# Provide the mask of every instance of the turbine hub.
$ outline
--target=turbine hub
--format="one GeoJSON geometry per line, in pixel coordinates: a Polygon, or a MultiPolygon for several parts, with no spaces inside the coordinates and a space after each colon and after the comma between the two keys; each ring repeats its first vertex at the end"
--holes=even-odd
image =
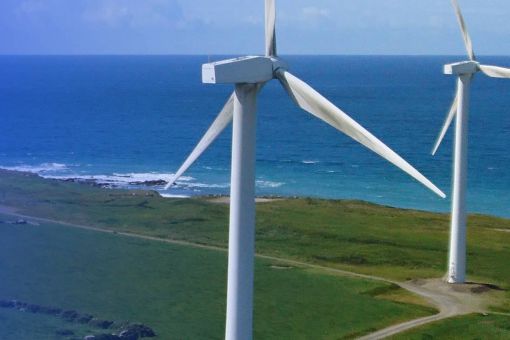
{"type": "Polygon", "coordinates": [[[480,65],[478,62],[474,61],[466,61],[464,62],[454,63],[452,64],[448,64],[444,66],[444,73],[448,75],[468,75],[476,73],[480,70],[480,65]]]}
{"type": "Polygon", "coordinates": [[[228,84],[251,83],[263,83],[275,78],[275,72],[279,69],[287,69],[287,64],[277,57],[251,56],[246,56],[237,58],[229,59],[202,65],[202,82],[209,84],[228,84]]]}

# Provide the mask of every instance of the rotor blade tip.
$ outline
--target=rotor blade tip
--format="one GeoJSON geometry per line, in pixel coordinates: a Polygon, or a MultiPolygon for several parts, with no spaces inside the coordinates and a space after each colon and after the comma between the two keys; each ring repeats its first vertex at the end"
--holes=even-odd
{"type": "Polygon", "coordinates": [[[167,190],[174,184],[177,179],[177,178],[174,177],[170,179],[166,185],[165,184],[164,190],[167,190]]]}

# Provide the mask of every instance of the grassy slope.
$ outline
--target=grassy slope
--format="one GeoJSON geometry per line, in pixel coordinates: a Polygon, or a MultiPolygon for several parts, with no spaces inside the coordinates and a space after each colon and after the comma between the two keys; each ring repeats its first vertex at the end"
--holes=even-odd
{"type": "MultiPolygon", "coordinates": [[[[54,305],[67,309],[73,309],[109,320],[126,320],[142,322],[154,327],[163,339],[177,338],[198,339],[220,339],[223,335],[225,300],[226,253],[94,232],[47,224],[40,226],[0,224],[0,272],[4,273],[0,282],[0,298],[13,298],[43,305],[54,305]]],[[[271,261],[258,260],[256,264],[255,337],[261,339],[308,339],[313,338],[334,339],[367,332],[405,319],[430,314],[430,309],[373,298],[374,293],[391,289],[391,285],[372,281],[325,275],[299,268],[279,269],[271,267],[271,261]]],[[[72,325],[56,325],[58,320],[40,317],[13,311],[8,312],[0,310],[0,314],[11,326],[2,329],[2,339],[33,339],[58,327],[72,329],[72,325]],[[22,315],[28,316],[35,326],[22,327],[22,315]]]]}
{"type": "MultiPolygon", "coordinates": [[[[402,280],[409,278],[442,276],[445,271],[446,254],[448,237],[448,215],[383,207],[357,201],[335,201],[296,199],[257,205],[257,251],[263,253],[402,280]]],[[[187,240],[200,243],[227,246],[228,206],[209,203],[202,199],[173,200],[163,199],[150,193],[104,190],[68,183],[44,181],[34,176],[0,172],[0,204],[20,207],[26,213],[69,221],[163,237],[187,240]]],[[[510,229],[510,220],[495,218],[487,216],[470,216],[468,240],[468,274],[471,281],[496,283],[506,289],[510,288],[510,273],[507,269],[510,258],[510,234],[493,229],[510,229]]],[[[507,299],[502,303],[501,310],[510,310],[510,294],[506,293],[507,299]]],[[[440,328],[442,323],[434,325],[440,328]]]]}
{"type": "Polygon", "coordinates": [[[474,314],[466,316],[458,317],[424,326],[389,338],[393,340],[417,340],[440,339],[464,340],[499,339],[506,339],[510,338],[510,320],[509,316],[493,315],[484,316],[479,314],[474,314]]]}
{"type": "MultiPolygon", "coordinates": [[[[257,205],[257,250],[262,253],[282,256],[330,266],[402,280],[409,278],[436,277],[442,276],[445,271],[448,236],[448,215],[390,208],[357,201],[340,201],[292,199],[257,205]]],[[[227,247],[228,206],[209,203],[202,199],[164,199],[150,192],[130,192],[119,190],[102,190],[87,186],[44,180],[31,175],[21,175],[0,170],[0,204],[21,207],[23,212],[31,214],[107,228],[227,247]]],[[[510,229],[510,220],[481,216],[470,216],[468,240],[468,274],[476,273],[476,277],[471,275],[470,280],[489,281],[505,286],[510,282],[510,272],[505,269],[510,256],[510,233],[495,231],[491,228],[510,229]]]]}

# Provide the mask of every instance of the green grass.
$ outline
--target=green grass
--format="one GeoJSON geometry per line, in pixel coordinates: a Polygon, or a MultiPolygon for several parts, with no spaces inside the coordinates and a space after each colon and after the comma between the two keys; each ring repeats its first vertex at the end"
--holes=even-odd
{"type": "MultiPolygon", "coordinates": [[[[358,201],[340,201],[305,199],[291,199],[257,205],[256,247],[258,252],[278,256],[395,279],[441,277],[445,272],[449,230],[448,215],[391,208],[358,201]]],[[[209,203],[204,199],[164,199],[151,192],[115,190],[104,190],[84,185],[44,180],[33,175],[22,175],[12,172],[0,171],[0,204],[14,206],[29,214],[112,229],[226,247],[228,239],[228,205],[209,203]]],[[[496,231],[492,228],[510,229],[510,220],[486,216],[474,215],[469,217],[468,246],[468,276],[470,280],[487,281],[507,287],[510,280],[510,271],[506,270],[507,262],[510,258],[510,233],[496,231]]]]}
{"type": "Polygon", "coordinates": [[[510,339],[510,317],[502,315],[497,315],[493,314],[485,316],[478,314],[472,314],[470,315],[457,317],[445,320],[424,326],[418,328],[389,338],[393,340],[425,340],[440,339],[463,340],[503,339],[510,339]]]}
{"type": "MultiPolygon", "coordinates": [[[[0,224],[0,286],[1,298],[16,299],[42,305],[49,305],[91,314],[103,319],[146,323],[155,329],[162,339],[178,338],[193,339],[222,339],[224,330],[226,263],[226,252],[201,249],[84,230],[49,224],[37,226],[0,224]]],[[[388,284],[372,281],[321,274],[301,268],[275,269],[271,261],[257,260],[256,265],[255,298],[255,337],[261,339],[336,339],[365,333],[404,320],[433,313],[430,308],[404,304],[377,298],[377,296],[395,288],[388,284]]],[[[9,328],[12,336],[2,333],[2,339],[39,339],[38,334],[47,330],[54,334],[57,322],[47,317],[43,320],[31,320],[42,317],[20,312],[8,311],[15,319],[9,323],[15,325],[9,328]],[[16,321],[24,315],[34,327],[25,326],[16,333],[16,321]]],[[[5,309],[0,316],[9,319],[5,309]]]]}
{"type": "MultiPolygon", "coordinates": [[[[256,249],[259,253],[399,280],[439,277],[445,274],[449,229],[448,215],[420,211],[396,209],[358,201],[334,201],[302,198],[285,200],[257,205],[256,249]]],[[[164,199],[152,192],[99,189],[91,186],[44,180],[33,175],[0,171],[0,205],[12,206],[27,214],[115,230],[217,246],[226,248],[228,239],[228,205],[210,203],[206,198],[190,199],[164,199]]],[[[378,283],[322,275],[318,272],[302,269],[274,270],[264,261],[257,261],[256,333],[259,338],[303,337],[313,334],[321,338],[338,338],[344,336],[354,336],[389,323],[388,314],[402,321],[426,310],[414,309],[395,314],[376,304],[366,313],[356,312],[357,307],[363,308],[363,301],[374,302],[373,292],[390,289],[378,283]],[[292,335],[275,333],[283,330],[296,329],[292,335]]],[[[118,260],[129,258],[130,262],[119,267],[128,278],[116,283],[115,291],[107,296],[108,304],[99,310],[107,317],[130,317],[138,307],[123,307],[120,315],[117,309],[124,301],[120,296],[153,296],[149,292],[163,294],[161,288],[139,286],[139,276],[131,277],[133,268],[141,269],[143,278],[151,278],[150,266],[162,263],[157,272],[166,273],[170,264],[163,259],[172,258],[170,249],[194,253],[178,257],[179,261],[173,267],[195,268],[212,276],[207,280],[194,276],[180,286],[172,281],[151,279],[150,282],[163,282],[175,292],[206,282],[210,290],[198,289],[197,297],[207,293],[210,303],[187,304],[185,299],[172,295],[179,302],[175,307],[164,298],[155,302],[154,311],[143,311],[147,315],[167,311],[165,321],[153,321],[154,326],[172,335],[191,328],[202,338],[212,334],[220,338],[223,331],[225,287],[225,254],[165,245],[140,247],[137,240],[124,240],[134,247],[119,247],[118,260]],[[148,253],[159,248],[166,256],[144,254],[136,257],[121,253],[145,248],[148,253]],[[182,329],[174,329],[170,324],[183,324],[182,329]],[[203,268],[200,263],[210,263],[203,268]]],[[[495,310],[510,311],[510,272],[507,267],[510,260],[510,233],[495,230],[510,229],[510,220],[480,215],[470,215],[468,232],[468,280],[496,284],[507,290],[495,310]]],[[[102,243],[94,239],[87,247],[88,252],[82,253],[75,263],[90,262],[84,268],[70,269],[68,282],[85,273],[91,277],[79,282],[70,282],[66,290],[89,282],[91,294],[101,295],[111,287],[111,268],[115,261],[107,261],[104,268],[96,264],[109,258],[100,251],[102,243]],[[105,286],[95,283],[101,269],[107,278],[105,286]],[[96,285],[104,290],[95,290],[96,285]]],[[[400,301],[414,301],[410,296],[391,290],[377,296],[377,301],[387,303],[381,297],[388,297],[400,301]]],[[[78,301],[70,308],[87,310],[87,302],[95,299],[87,295],[87,301],[78,301]]],[[[111,239],[104,243],[111,247],[123,238],[110,234],[111,239]]],[[[402,303],[391,306],[410,308],[402,303]]],[[[33,297],[45,297],[41,291],[33,297]]],[[[59,276],[52,285],[62,281],[59,276]]],[[[74,300],[69,296],[62,302],[74,300]]],[[[63,247],[64,240],[55,246],[63,247]]],[[[431,327],[441,327],[439,322],[431,327]]]]}

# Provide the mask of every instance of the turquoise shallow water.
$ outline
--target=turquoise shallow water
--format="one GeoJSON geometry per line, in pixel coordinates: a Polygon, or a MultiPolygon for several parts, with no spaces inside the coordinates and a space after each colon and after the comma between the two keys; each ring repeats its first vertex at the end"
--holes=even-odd
{"type": "MultiPolygon", "coordinates": [[[[112,186],[131,187],[148,180],[166,179],[177,169],[219,111],[233,88],[227,85],[215,86],[201,84],[201,65],[209,59],[205,56],[0,57],[0,167],[30,171],[49,177],[89,179],[112,186]]],[[[451,177],[451,130],[436,157],[430,156],[430,150],[453,97],[455,80],[442,74],[442,64],[462,59],[457,57],[289,56],[287,60],[293,73],[309,83],[408,160],[449,194],[451,177]]],[[[328,126],[295,107],[276,81],[266,86],[260,96],[257,132],[257,190],[259,195],[311,196],[329,198],[354,198],[395,206],[440,211],[449,210],[449,200],[441,200],[391,165],[328,126]]],[[[470,211],[510,217],[510,81],[480,77],[473,82],[470,124],[468,205],[470,211]]],[[[152,187],[167,195],[228,194],[230,158],[230,130],[227,130],[174,189],[162,192],[162,186],[152,187]]],[[[510,57],[480,57],[483,62],[510,66],[510,57]]]]}

